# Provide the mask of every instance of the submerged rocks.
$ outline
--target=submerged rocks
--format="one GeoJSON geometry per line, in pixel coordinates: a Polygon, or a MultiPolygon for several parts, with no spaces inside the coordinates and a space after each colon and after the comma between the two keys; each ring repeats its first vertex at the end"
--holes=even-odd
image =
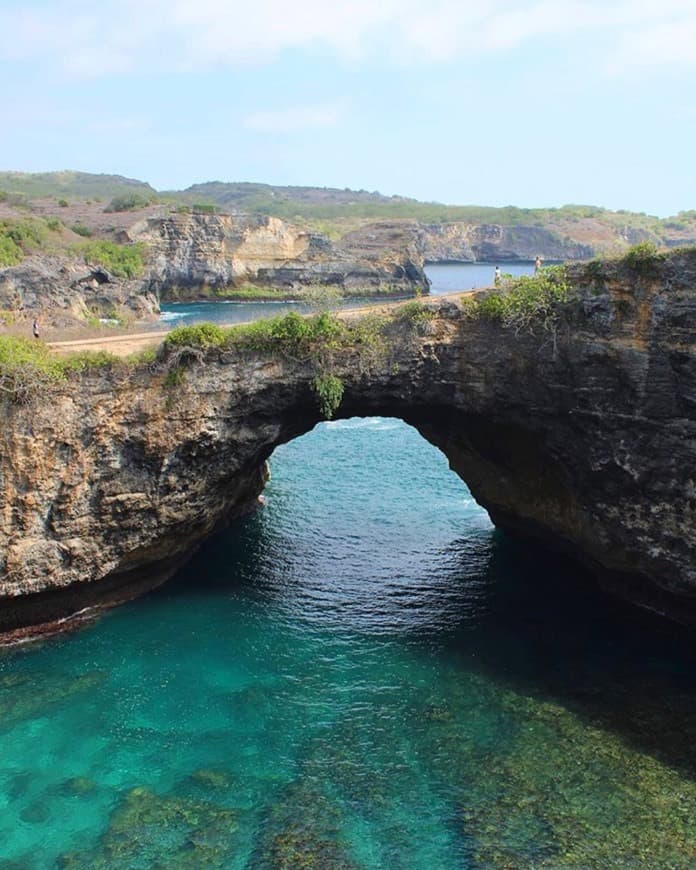
{"type": "Polygon", "coordinates": [[[228,867],[235,850],[234,834],[237,828],[237,811],[202,800],[195,800],[175,795],[161,796],[142,786],[127,792],[112,814],[109,826],[96,849],[84,852],[75,852],[63,855],[57,865],[65,870],[97,870],[116,867],[143,868],[158,866],[174,868],[228,867]]]}

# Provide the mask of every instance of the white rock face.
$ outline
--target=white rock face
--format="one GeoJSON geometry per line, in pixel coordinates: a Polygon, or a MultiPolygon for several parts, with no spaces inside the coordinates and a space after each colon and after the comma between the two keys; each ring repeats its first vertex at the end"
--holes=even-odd
{"type": "Polygon", "coordinates": [[[274,217],[244,214],[226,215],[172,214],[139,222],[128,231],[130,239],[145,242],[149,252],[149,268],[147,280],[166,297],[166,293],[190,287],[192,297],[200,287],[229,288],[246,284],[277,288],[287,288],[329,284],[351,290],[358,289],[406,294],[428,287],[418,228],[412,221],[396,224],[383,222],[363,228],[336,242],[319,233],[312,233],[274,217]]]}

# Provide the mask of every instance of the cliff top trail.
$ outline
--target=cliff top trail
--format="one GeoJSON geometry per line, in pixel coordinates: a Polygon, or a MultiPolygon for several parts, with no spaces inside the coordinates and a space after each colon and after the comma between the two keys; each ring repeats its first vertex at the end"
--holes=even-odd
{"type": "MultiPolygon", "coordinates": [[[[98,352],[104,351],[119,357],[127,357],[151,347],[156,347],[162,343],[168,334],[167,330],[153,330],[146,332],[138,332],[109,336],[102,336],[94,338],[76,339],[47,342],[47,346],[53,351],[60,354],[66,354],[84,351],[98,352]]],[[[384,315],[407,303],[401,301],[382,305],[372,305],[335,312],[338,317],[353,317],[368,314],[384,315]]],[[[469,290],[447,294],[440,294],[438,298],[455,300],[479,292],[469,290]]],[[[252,321],[236,321],[235,323],[220,324],[224,328],[247,324],[252,321]]]]}
{"type": "MultiPolygon", "coordinates": [[[[255,505],[266,481],[266,461],[277,446],[307,432],[325,417],[397,417],[409,423],[441,450],[499,529],[566,551],[590,566],[616,595],[685,623],[696,624],[696,248],[659,254],[646,246],[620,259],[546,270],[538,276],[513,279],[499,290],[417,300],[356,314],[278,317],[228,329],[206,324],[169,332],[158,350],[128,361],[97,354],[72,359],[49,355],[36,370],[31,358],[0,359],[4,424],[0,444],[0,630],[29,628],[131,596],[169,577],[206,537],[255,505]],[[36,383],[27,374],[27,365],[44,378],[36,383]]],[[[160,342],[163,336],[149,334],[135,341],[160,342]]],[[[42,348],[25,340],[21,352],[42,348]]]]}
{"type": "Polygon", "coordinates": [[[66,172],[40,174],[0,173],[0,329],[25,327],[39,313],[43,324],[67,331],[104,317],[129,322],[156,319],[161,302],[220,300],[239,301],[305,299],[328,288],[340,297],[386,299],[428,292],[427,264],[449,262],[533,262],[538,255],[549,261],[580,261],[623,254],[633,245],[645,242],[669,249],[696,242],[696,210],[667,219],[584,206],[541,209],[461,207],[427,203],[359,191],[217,183],[161,194],[146,184],[118,177],[66,172]]]}

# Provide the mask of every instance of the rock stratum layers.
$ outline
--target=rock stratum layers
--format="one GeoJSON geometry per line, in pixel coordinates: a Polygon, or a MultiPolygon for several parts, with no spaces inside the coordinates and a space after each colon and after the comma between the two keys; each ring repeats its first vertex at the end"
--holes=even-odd
{"type": "Polygon", "coordinates": [[[298,291],[311,286],[333,286],[348,295],[372,294],[412,295],[416,289],[427,290],[429,282],[423,270],[423,247],[419,229],[415,222],[379,222],[349,233],[334,242],[322,233],[309,231],[274,217],[246,214],[169,214],[149,218],[132,226],[126,235],[127,240],[144,242],[149,252],[147,286],[160,292],[163,299],[195,297],[202,288],[222,289],[251,286],[298,291]]]}
{"type": "Polygon", "coordinates": [[[144,259],[143,273],[130,279],[117,277],[98,263],[88,266],[80,255],[37,253],[26,258],[20,265],[0,268],[0,313],[19,321],[40,315],[45,324],[57,327],[79,325],[95,317],[146,320],[157,317],[160,301],[183,301],[235,296],[234,290],[256,288],[274,298],[279,294],[298,299],[314,288],[329,288],[343,296],[410,296],[430,289],[424,269],[422,230],[412,221],[378,222],[347,233],[334,242],[322,233],[311,232],[277,218],[251,214],[213,215],[157,211],[114,232],[115,238],[124,245],[138,243],[144,259]]]}
{"type": "MultiPolygon", "coordinates": [[[[439,447],[500,528],[569,552],[594,568],[605,584],[626,599],[691,624],[696,619],[696,254],[691,250],[650,264],[574,267],[572,300],[562,305],[554,329],[513,329],[479,315],[470,301],[432,300],[432,318],[396,318],[388,329],[387,350],[366,355],[357,346],[335,351],[332,366],[346,388],[338,416],[381,415],[403,418],[439,447]]],[[[205,537],[251,507],[264,487],[266,462],[277,445],[310,430],[319,420],[312,361],[277,352],[210,349],[187,356],[180,378],[167,377],[163,369],[115,367],[86,371],[26,406],[4,400],[0,463],[0,622],[3,630],[46,622],[101,602],[119,600],[167,577],[205,537]]]]}
{"type": "Polygon", "coordinates": [[[532,261],[539,255],[549,260],[586,260],[596,255],[596,248],[591,244],[584,244],[546,228],[519,225],[505,226],[494,224],[468,224],[459,222],[422,225],[423,256],[427,262],[464,262],[487,261],[491,262],[532,261]]]}
{"type": "Polygon", "coordinates": [[[21,320],[41,316],[43,322],[49,322],[54,326],[70,326],[95,317],[121,316],[125,313],[140,320],[153,319],[159,311],[159,301],[155,293],[149,291],[140,280],[130,280],[116,277],[98,265],[87,265],[83,261],[59,255],[34,255],[17,266],[0,269],[0,309],[21,320]]]}

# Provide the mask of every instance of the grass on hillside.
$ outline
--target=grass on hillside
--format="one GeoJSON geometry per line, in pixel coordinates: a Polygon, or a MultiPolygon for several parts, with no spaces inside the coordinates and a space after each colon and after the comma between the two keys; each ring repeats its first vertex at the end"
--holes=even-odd
{"type": "Polygon", "coordinates": [[[50,387],[66,380],[69,374],[113,365],[119,362],[118,358],[104,351],[80,352],[63,356],[55,355],[42,341],[12,336],[0,336],[0,396],[4,396],[14,402],[22,404],[45,393],[50,387]]]}
{"type": "Polygon", "coordinates": [[[135,278],[142,274],[144,268],[145,248],[144,244],[121,245],[102,240],[93,240],[75,247],[75,251],[81,256],[86,264],[91,265],[101,266],[116,277],[127,278],[135,278]]]}
{"type": "Polygon", "coordinates": [[[27,253],[45,248],[51,233],[61,232],[62,226],[54,221],[31,217],[19,219],[0,219],[0,267],[11,266],[19,264],[27,253]]]}
{"type": "Polygon", "coordinates": [[[156,195],[156,191],[147,183],[122,177],[117,175],[98,174],[70,171],[40,173],[0,172],[0,191],[5,191],[10,194],[20,194],[29,198],[48,197],[73,197],[87,199],[101,198],[106,200],[128,193],[139,193],[146,197],[156,195]]]}

